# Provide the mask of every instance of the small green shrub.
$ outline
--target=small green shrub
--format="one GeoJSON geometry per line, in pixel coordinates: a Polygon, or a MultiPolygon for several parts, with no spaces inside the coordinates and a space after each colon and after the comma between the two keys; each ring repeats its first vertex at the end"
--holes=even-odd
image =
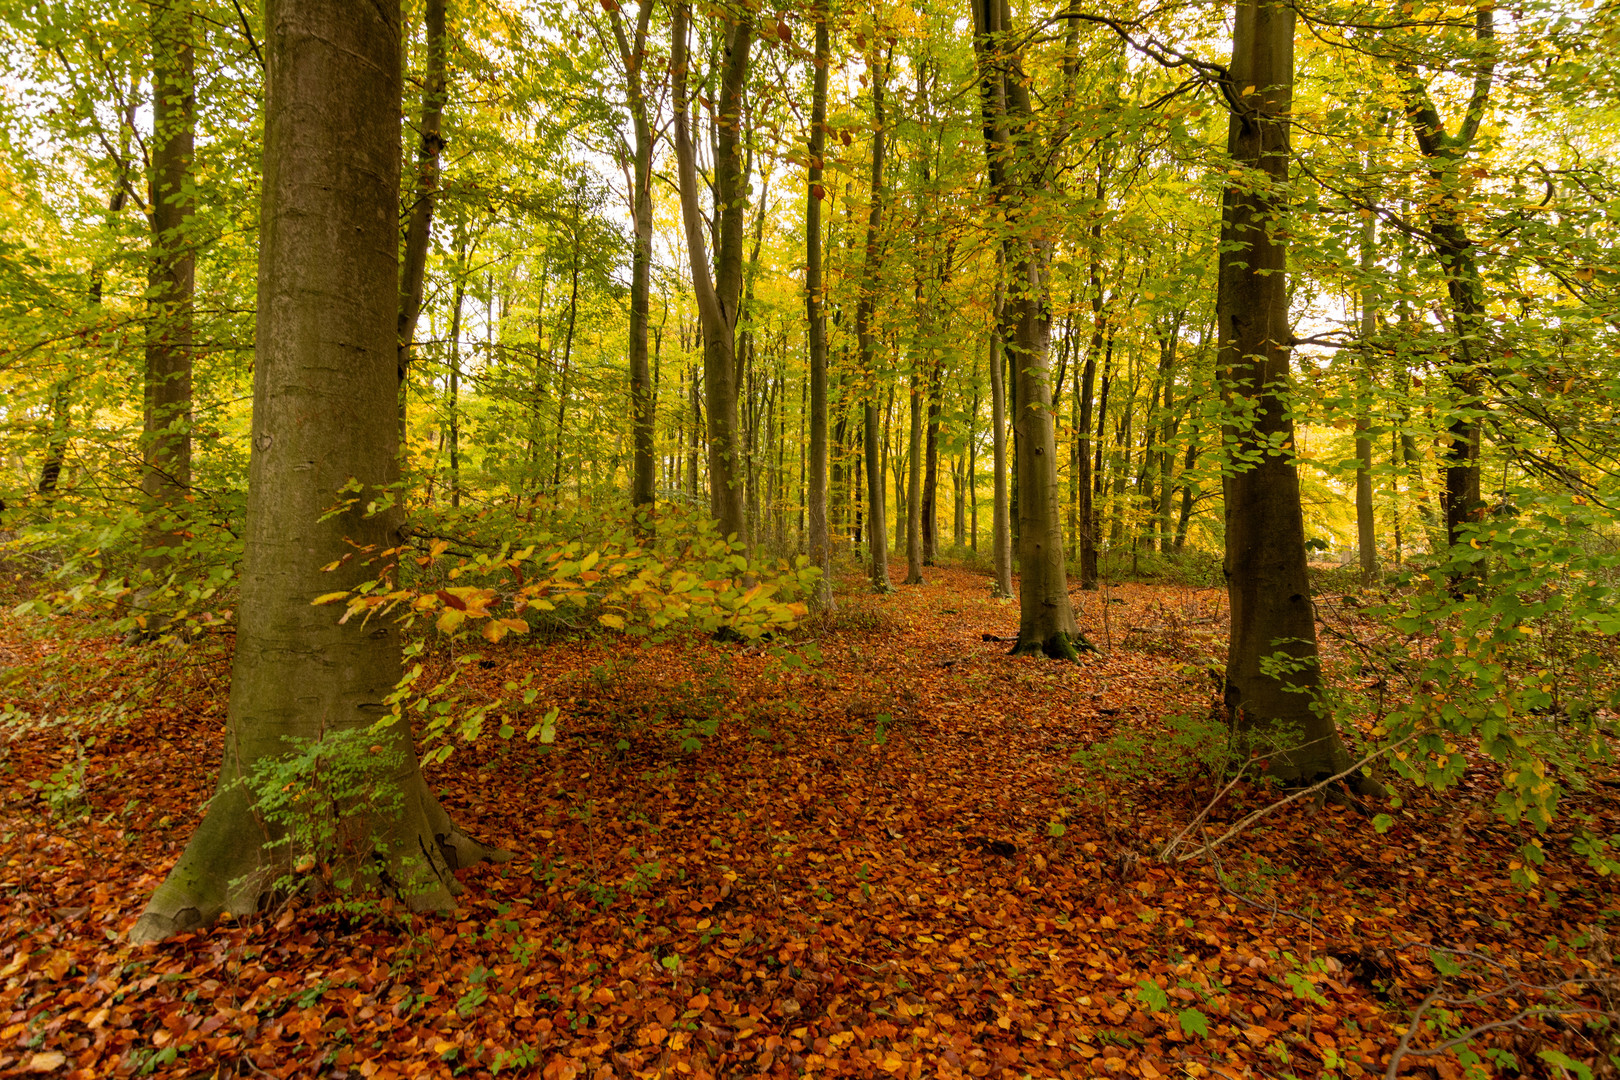
{"type": "Polygon", "coordinates": [[[334,897],[353,891],[356,881],[375,874],[378,864],[391,855],[379,837],[378,822],[399,815],[404,798],[395,780],[407,765],[402,750],[388,746],[390,735],[378,726],[323,733],[313,739],[287,738],[288,752],[279,757],[258,759],[242,782],[247,787],[280,875],[270,884],[272,892],[290,893],[306,888],[319,896],[334,897]]]}

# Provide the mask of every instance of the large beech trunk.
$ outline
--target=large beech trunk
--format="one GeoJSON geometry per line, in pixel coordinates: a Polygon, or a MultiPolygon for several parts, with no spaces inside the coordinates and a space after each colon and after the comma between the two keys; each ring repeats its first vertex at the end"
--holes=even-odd
{"type": "MultiPolygon", "coordinates": [[[[388,623],[339,625],[334,608],[311,606],[316,595],[353,586],[381,572],[373,560],[353,557],[329,574],[322,567],[356,550],[381,551],[399,542],[395,514],[365,515],[366,496],[397,478],[397,204],[399,175],[400,31],[398,0],[353,5],[345,0],[271,0],[267,5],[267,89],[252,442],[240,614],[219,786],[202,823],[130,934],[134,942],[156,941],[206,924],[222,913],[249,913],[261,906],[273,882],[292,871],[273,823],[262,822],[242,781],[259,762],[286,754],[288,738],[308,740],[370,726],[389,715],[386,700],[402,674],[399,636],[388,623]],[[363,486],[351,509],[324,517],[352,479],[363,486]]],[[[337,824],[343,836],[379,853],[354,880],[357,888],[386,884],[417,910],[452,907],[453,867],[500,855],[460,834],[424,783],[403,721],[377,727],[372,737],[403,763],[389,779],[402,797],[394,813],[351,807],[337,824]]]]}
{"type": "Polygon", "coordinates": [[[1233,468],[1225,474],[1226,575],[1232,619],[1224,696],[1239,737],[1268,758],[1272,775],[1299,784],[1344,770],[1348,756],[1323,701],[1291,419],[1287,407],[1291,339],[1287,302],[1286,195],[1290,161],[1288,120],[1293,79],[1294,9],[1280,0],[1238,0],[1229,88],[1233,95],[1227,152],[1246,172],[1224,192],[1217,311],[1223,400],[1227,414],[1225,442],[1232,452],[1233,468]]]}

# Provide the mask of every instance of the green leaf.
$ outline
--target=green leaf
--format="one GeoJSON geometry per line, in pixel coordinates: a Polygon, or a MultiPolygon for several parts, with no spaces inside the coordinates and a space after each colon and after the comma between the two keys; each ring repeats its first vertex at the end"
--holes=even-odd
{"type": "Polygon", "coordinates": [[[1066,833],[1066,825],[1058,821],[1050,821],[1048,827],[1048,835],[1051,837],[1063,837],[1066,833]]]}
{"type": "Polygon", "coordinates": [[[1188,1008],[1180,1011],[1178,1015],[1178,1020],[1182,1029],[1186,1034],[1207,1037],[1209,1034],[1208,1019],[1199,1009],[1188,1008]]]}
{"type": "Polygon", "coordinates": [[[1169,1003],[1167,993],[1152,978],[1143,978],[1136,987],[1136,994],[1139,1000],[1151,1011],[1157,1012],[1165,1010],[1169,1003]]]}
{"type": "Polygon", "coordinates": [[[1460,961],[1444,953],[1430,950],[1430,958],[1432,963],[1439,974],[1446,977],[1453,977],[1459,975],[1463,970],[1463,966],[1460,961]]]}
{"type": "Polygon", "coordinates": [[[1559,1051],[1549,1049],[1539,1051],[1537,1056],[1549,1064],[1557,1066],[1579,1080],[1592,1080],[1593,1074],[1589,1067],[1574,1060],[1559,1051]]]}
{"type": "Polygon", "coordinates": [[[1380,834],[1386,833],[1394,824],[1394,820],[1391,815],[1382,813],[1375,816],[1372,820],[1372,824],[1376,832],[1380,834]]]}

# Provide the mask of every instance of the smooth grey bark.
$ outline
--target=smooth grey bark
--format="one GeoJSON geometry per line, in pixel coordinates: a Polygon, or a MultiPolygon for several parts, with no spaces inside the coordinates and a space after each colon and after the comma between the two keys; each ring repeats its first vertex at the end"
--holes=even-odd
{"type": "Polygon", "coordinates": [[[907,483],[907,526],[906,535],[907,557],[907,575],[903,584],[923,584],[923,513],[922,480],[924,391],[922,374],[914,370],[910,377],[907,483]]]}
{"type": "Polygon", "coordinates": [[[387,779],[402,797],[396,813],[349,805],[336,821],[343,838],[378,856],[361,866],[355,888],[388,886],[416,910],[448,909],[456,886],[450,870],[476,859],[503,857],[459,832],[422,780],[407,722],[378,725],[402,670],[399,635],[390,623],[338,622],[334,609],[310,604],[318,594],[353,587],[381,572],[368,558],[342,559],[357,549],[377,551],[400,543],[396,511],[366,515],[367,495],[397,480],[397,206],[400,165],[400,25],[398,0],[269,0],[266,7],[267,78],[250,475],[238,630],[220,779],[204,819],[130,934],[134,943],[157,941],[205,925],[223,913],[248,914],[260,908],[275,880],[293,871],[275,825],[259,818],[243,780],[258,762],[283,756],[288,738],[307,740],[362,729],[401,764],[387,779]],[[353,480],[363,492],[342,512],[327,514],[353,480]]]}
{"type": "Polygon", "coordinates": [[[576,332],[582,259],[581,215],[584,192],[582,182],[576,190],[572,218],[572,254],[570,295],[568,309],[568,319],[559,374],[554,452],[554,468],[551,486],[552,498],[560,501],[564,451],[564,441],[572,346],[576,332]]]}
{"type": "Polygon", "coordinates": [[[447,34],[445,0],[426,0],[424,13],[426,54],[413,201],[410,209],[401,268],[397,335],[398,341],[399,417],[402,441],[405,435],[409,367],[416,328],[423,302],[426,264],[432,222],[440,183],[440,157],[443,149],[442,120],[447,91],[447,34]]]}
{"type": "Polygon", "coordinates": [[[836,606],[831,587],[831,550],[829,520],[828,388],[827,332],[824,289],[822,222],[823,182],[830,47],[827,0],[819,0],[815,7],[816,30],[811,120],[808,142],[808,184],[806,218],[806,303],[809,361],[808,541],[811,563],[823,572],[811,604],[818,611],[832,611],[836,606]]]}
{"type": "Polygon", "coordinates": [[[1363,585],[1372,585],[1378,574],[1372,477],[1371,415],[1373,407],[1374,369],[1375,361],[1372,346],[1378,325],[1377,294],[1371,279],[1376,272],[1376,218],[1370,214],[1363,225],[1360,241],[1359,261],[1363,282],[1359,291],[1360,311],[1359,337],[1362,348],[1358,376],[1360,402],[1355,431],[1355,454],[1357,462],[1355,477],[1355,496],[1359,571],[1363,585]]]}
{"type": "Polygon", "coordinates": [[[984,141],[993,195],[1006,220],[1001,246],[1006,288],[1001,322],[1008,335],[1005,346],[1014,375],[1012,389],[1016,466],[1019,567],[1020,628],[1012,653],[1072,659],[1088,644],[1080,634],[1067,591],[1055,433],[1049,378],[1051,241],[1037,223],[1034,197],[1048,186],[1049,148],[1034,141],[1035,111],[1012,26],[1010,0],[974,0],[975,50],[980,83],[984,141]]]}
{"type": "Polygon", "coordinates": [[[1291,416],[1288,407],[1292,332],[1288,320],[1286,231],[1290,161],[1289,119],[1292,105],[1294,10],[1285,0],[1237,0],[1232,63],[1225,88],[1230,106],[1228,154],[1245,172],[1223,192],[1217,313],[1221,389],[1226,413],[1224,439],[1232,458],[1224,477],[1226,540],[1225,568],[1231,620],[1225,687],[1225,702],[1239,739],[1269,759],[1271,774],[1289,783],[1304,783],[1345,770],[1349,758],[1323,698],[1291,416]]]}
{"type": "Polygon", "coordinates": [[[745,13],[722,32],[724,50],[718,103],[715,163],[716,239],[712,274],[705,234],[708,228],[700,206],[700,183],[690,131],[688,81],[690,3],[672,3],[672,73],[675,148],[682,218],[703,342],[711,512],[722,533],[744,543],[747,529],[743,497],[743,448],[740,441],[735,339],[742,286],[744,224],[748,198],[747,173],[741,158],[741,119],[754,27],[751,16],[745,13]]]}
{"type": "Polygon", "coordinates": [[[1008,490],[1006,399],[1001,333],[1004,299],[998,283],[989,344],[989,359],[991,394],[991,416],[993,463],[992,552],[993,573],[992,596],[1009,599],[1013,594],[1011,576],[1011,535],[1008,490]]]}
{"type": "Polygon", "coordinates": [[[886,66],[880,60],[871,61],[873,114],[870,200],[860,290],[855,317],[855,328],[863,381],[863,451],[867,492],[867,531],[869,554],[869,578],[874,589],[882,594],[893,590],[888,571],[888,532],[881,432],[885,411],[879,404],[876,337],[872,327],[880,259],[880,239],[884,207],[885,121],[885,94],[886,66]]]}
{"type": "Polygon", "coordinates": [[[652,165],[656,139],[642,77],[642,65],[653,2],[642,0],[632,35],[627,35],[617,5],[608,10],[625,77],[635,142],[632,193],[633,242],[628,355],[632,424],[633,459],[631,500],[632,508],[652,508],[655,497],[655,385],[649,367],[650,278],[653,224],[652,165]]]}
{"type": "Polygon", "coordinates": [[[193,164],[195,136],[194,58],[191,0],[172,0],[152,6],[149,23],[153,52],[153,131],[150,156],[151,198],[150,208],[151,256],[148,285],[145,360],[142,489],[149,503],[141,567],[158,577],[168,571],[185,539],[185,507],[191,484],[192,446],[191,430],[195,269],[194,239],[190,234],[194,205],[193,164]]]}

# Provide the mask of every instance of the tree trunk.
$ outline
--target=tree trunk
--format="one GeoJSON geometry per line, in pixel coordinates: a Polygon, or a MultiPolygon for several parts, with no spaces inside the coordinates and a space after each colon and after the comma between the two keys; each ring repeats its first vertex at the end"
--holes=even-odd
{"type": "Polygon", "coordinates": [[[447,89],[447,36],[445,0],[425,0],[426,61],[416,168],[415,193],[408,224],[401,272],[398,318],[398,360],[400,437],[403,443],[406,434],[407,380],[415,330],[423,302],[426,263],[432,222],[440,179],[440,156],[443,148],[442,115],[447,89]]]}
{"type": "Polygon", "coordinates": [[[148,289],[149,316],[146,328],[142,490],[149,501],[141,567],[156,578],[167,574],[186,539],[183,517],[191,485],[191,426],[195,260],[194,238],[190,234],[194,200],[191,181],[195,135],[194,61],[191,0],[175,0],[152,8],[150,26],[153,50],[153,135],[151,145],[151,260],[148,289]]]}
{"type": "Polygon", "coordinates": [[[631,504],[634,510],[651,509],[655,499],[655,386],[649,368],[650,274],[653,225],[652,168],[655,138],[642,79],[642,61],[653,3],[641,3],[632,39],[627,37],[617,5],[608,11],[626,78],[629,106],[635,138],[632,195],[633,246],[628,357],[632,421],[633,465],[631,504]]]}
{"type": "Polygon", "coordinates": [[[580,230],[583,194],[583,187],[575,191],[572,219],[572,250],[571,283],[567,326],[559,375],[557,413],[554,448],[554,466],[551,488],[553,502],[560,501],[563,464],[565,427],[572,345],[577,325],[579,286],[582,264],[582,239],[580,230]]]}
{"type": "Polygon", "coordinates": [[[923,517],[922,474],[924,411],[923,375],[914,370],[910,377],[907,486],[907,574],[904,584],[923,585],[923,517]]]}
{"type": "Polygon", "coordinates": [[[836,607],[831,588],[831,550],[828,514],[828,443],[827,331],[825,314],[822,241],[823,159],[825,147],[830,41],[826,0],[818,0],[815,10],[816,25],[815,66],[808,150],[808,191],[806,217],[806,302],[810,371],[808,515],[810,563],[821,570],[821,578],[811,602],[815,610],[830,611],[836,607]]]}
{"type": "MultiPolygon", "coordinates": [[[[942,359],[933,362],[929,388],[926,423],[924,474],[921,502],[923,551],[923,565],[931,566],[937,563],[938,544],[939,433],[942,404],[944,367],[942,359]]],[[[959,519],[957,540],[960,541],[959,519]]]]}
{"type": "Polygon", "coordinates": [[[1081,639],[1068,597],[1060,509],[1060,489],[1057,476],[1055,428],[1047,381],[1048,316],[1046,266],[1042,257],[1033,255],[1013,288],[1025,294],[1017,301],[1015,347],[1018,355],[1020,416],[1016,417],[1019,496],[1020,630],[1013,653],[1072,659],[1077,656],[1076,642],[1081,639]]]}
{"type": "Polygon", "coordinates": [[[1285,230],[1290,153],[1288,127],[1292,91],[1294,10],[1282,0],[1238,0],[1229,88],[1235,96],[1229,124],[1228,154],[1248,174],[1224,191],[1217,310],[1220,352],[1217,363],[1228,420],[1225,436],[1235,468],[1224,477],[1226,513],[1226,572],[1231,618],[1225,697],[1230,716],[1247,752],[1267,756],[1272,774],[1289,783],[1303,783],[1344,770],[1349,759],[1323,701],[1291,419],[1287,409],[1291,332],[1288,321],[1285,230]]]}
{"type": "Polygon", "coordinates": [[[703,342],[711,512],[722,534],[742,544],[746,536],[738,398],[735,337],[742,282],[743,229],[747,200],[747,176],[740,156],[742,99],[746,84],[753,33],[752,17],[745,14],[725,32],[725,57],[720,81],[715,162],[716,249],[712,276],[705,233],[707,226],[699,203],[700,185],[689,124],[688,71],[688,34],[690,2],[672,4],[672,71],[675,147],[683,227],[691,268],[703,342]]]}
{"type": "Polygon", "coordinates": [[[252,444],[239,619],[220,781],[202,823],[130,934],[133,942],[155,941],[205,925],[223,912],[254,913],[277,878],[293,874],[291,845],[271,846],[281,830],[257,815],[244,777],[287,752],[286,738],[309,740],[358,731],[398,763],[383,780],[401,798],[391,812],[353,803],[337,808],[339,836],[361,851],[352,888],[389,887],[416,910],[449,909],[456,884],[450,871],[475,859],[504,857],[462,835],[422,781],[407,722],[383,704],[402,676],[399,634],[389,622],[339,624],[333,608],[312,606],[315,595],[352,587],[379,572],[367,559],[342,560],[358,544],[375,550],[400,544],[397,514],[365,514],[365,494],[340,514],[327,513],[351,479],[376,492],[397,479],[397,319],[400,43],[399,0],[360,5],[341,0],[268,0],[265,20],[268,52],[252,444]]]}
{"type": "Polygon", "coordinates": [[[885,72],[880,61],[873,61],[872,90],[874,117],[872,133],[871,197],[865,245],[865,258],[855,318],[855,328],[864,380],[863,433],[868,510],[869,577],[873,588],[880,593],[893,591],[888,572],[888,545],[884,471],[880,442],[883,412],[880,408],[875,336],[871,325],[875,305],[879,264],[879,241],[883,216],[885,131],[884,102],[885,72]]]}
{"type": "Polygon", "coordinates": [[[1012,549],[1008,492],[1006,397],[1001,335],[1003,324],[1004,297],[998,285],[989,349],[992,415],[993,462],[993,524],[992,554],[994,577],[991,595],[1000,598],[1009,598],[1013,595],[1011,577],[1012,549]]]}
{"type": "Polygon", "coordinates": [[[1462,203],[1465,181],[1460,171],[1475,140],[1487,107],[1494,74],[1494,3],[1480,3],[1475,12],[1475,40],[1482,50],[1466,112],[1456,135],[1448,134],[1430,95],[1413,67],[1401,65],[1407,117],[1438,193],[1429,203],[1429,242],[1443,269],[1452,310],[1455,359],[1447,373],[1454,391],[1445,466],[1443,504],[1448,544],[1472,566],[1459,577],[1481,573],[1483,556],[1470,554],[1462,544],[1465,529],[1481,520],[1484,508],[1481,492],[1480,458],[1482,434],[1481,419],[1487,407],[1483,399],[1480,347],[1484,339],[1486,306],[1484,288],[1478,267],[1478,248],[1464,227],[1471,213],[1462,203]]]}
{"type": "Polygon", "coordinates": [[[448,349],[448,386],[449,390],[448,437],[451,501],[452,507],[459,508],[461,497],[459,447],[459,430],[460,332],[465,293],[465,253],[461,255],[457,269],[458,275],[453,297],[448,349]]]}
{"type": "MultiPolygon", "coordinates": [[[[1103,304],[1099,266],[1094,256],[1090,281],[1093,328],[1079,385],[1079,410],[1076,431],[1076,474],[1074,482],[1077,494],[1078,534],[1080,585],[1082,589],[1096,589],[1098,582],[1098,566],[1095,523],[1092,437],[1091,432],[1094,390],[1097,371],[1097,358],[1104,345],[1103,304]]],[[[1100,244],[1100,225],[1093,230],[1093,241],[1100,244]]]]}
{"type": "Polygon", "coordinates": [[[1376,293],[1370,281],[1376,272],[1376,217],[1369,215],[1363,226],[1360,241],[1360,269],[1364,277],[1360,292],[1360,341],[1362,348],[1359,369],[1360,399],[1356,421],[1355,453],[1357,462],[1355,481],[1358,557],[1362,585],[1372,585],[1376,579],[1378,570],[1373,502],[1371,420],[1373,406],[1374,368],[1373,340],[1378,324],[1376,293]]]}

